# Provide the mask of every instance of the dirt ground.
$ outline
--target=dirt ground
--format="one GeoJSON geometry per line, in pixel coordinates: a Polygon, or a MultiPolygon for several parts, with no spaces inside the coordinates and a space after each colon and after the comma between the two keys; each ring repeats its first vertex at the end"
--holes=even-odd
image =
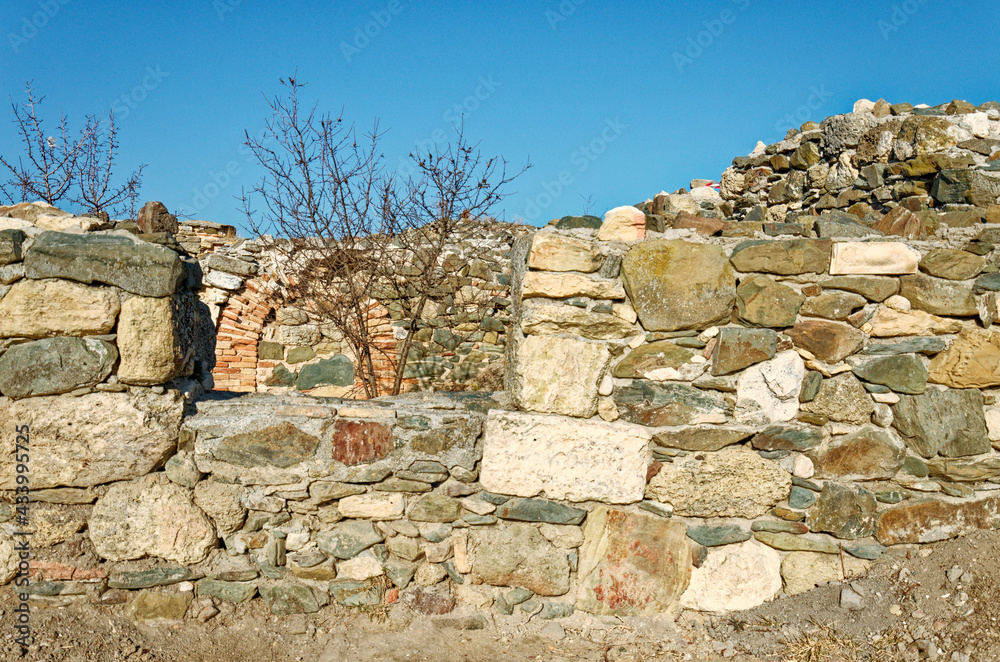
{"type": "Polygon", "coordinates": [[[862,608],[853,612],[840,606],[841,585],[829,585],[723,617],[685,611],[674,618],[624,618],[596,617],[580,612],[558,622],[537,620],[517,610],[514,616],[490,616],[482,623],[460,609],[445,617],[409,619],[393,607],[383,619],[333,606],[311,616],[273,617],[258,599],[247,605],[218,604],[219,613],[204,623],[192,618],[183,624],[155,626],[134,623],[124,615],[124,606],[97,606],[85,599],[55,598],[49,607],[34,607],[31,620],[36,642],[24,657],[13,641],[12,609],[16,605],[9,587],[0,592],[0,659],[75,662],[162,662],[223,660],[237,662],[446,662],[569,661],[735,660],[784,662],[938,660],[981,662],[1000,660],[1000,565],[996,564],[1000,533],[981,531],[961,539],[922,546],[902,546],[889,549],[865,576],[850,583],[862,597],[862,608]]]}

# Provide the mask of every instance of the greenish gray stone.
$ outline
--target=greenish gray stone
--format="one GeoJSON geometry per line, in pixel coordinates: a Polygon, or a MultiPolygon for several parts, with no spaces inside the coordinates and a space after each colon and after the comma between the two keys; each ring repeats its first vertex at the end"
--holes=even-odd
{"type": "Polygon", "coordinates": [[[987,480],[993,480],[1000,476],[1000,457],[996,453],[979,457],[947,458],[933,458],[927,462],[930,476],[947,479],[949,481],[956,481],[969,482],[987,480]]]}
{"type": "Polygon", "coordinates": [[[775,356],[777,345],[777,333],[772,329],[756,329],[733,327],[723,327],[717,337],[717,343],[712,355],[711,374],[715,376],[733,373],[755,364],[771,359],[775,356]]]}
{"type": "Polygon", "coordinates": [[[311,347],[293,347],[288,350],[286,361],[290,364],[295,364],[304,362],[310,360],[316,356],[315,350],[311,347]]]}
{"type": "Polygon", "coordinates": [[[928,371],[922,361],[913,354],[898,354],[879,358],[850,361],[853,373],[859,378],[872,383],[885,386],[896,392],[913,395],[918,395],[924,392],[927,387],[928,371]]]}
{"type": "Polygon", "coordinates": [[[311,389],[320,386],[353,386],[355,376],[353,362],[346,356],[341,354],[330,358],[321,360],[316,363],[303,366],[295,383],[295,388],[301,391],[311,389]]]}
{"type": "Polygon", "coordinates": [[[413,506],[408,515],[412,521],[446,523],[460,519],[463,511],[461,502],[454,498],[439,494],[430,494],[423,497],[413,506]]]}
{"type": "Polygon", "coordinates": [[[828,240],[799,239],[777,241],[757,240],[743,242],[734,248],[730,261],[739,272],[759,272],[783,275],[792,275],[806,273],[823,273],[828,270],[832,251],[832,242],[828,240]]]}
{"type": "Polygon", "coordinates": [[[811,449],[822,443],[823,437],[821,430],[813,428],[802,428],[785,425],[773,425],[767,427],[753,437],[751,444],[756,449],[766,451],[792,450],[801,451],[811,449]]]}
{"type": "Polygon", "coordinates": [[[832,290],[827,290],[817,296],[807,298],[799,310],[799,314],[836,320],[847,320],[854,310],[863,306],[867,303],[867,299],[859,294],[844,291],[832,290]]]}
{"type": "Polygon", "coordinates": [[[735,298],[735,276],[723,250],[719,246],[691,243],[680,240],[653,240],[636,245],[624,256],[621,269],[624,286],[644,328],[649,331],[666,331],[682,329],[703,329],[729,318],[735,298]]]}
{"type": "Polygon", "coordinates": [[[799,401],[803,403],[810,402],[814,400],[822,383],[822,374],[817,371],[809,370],[806,374],[801,387],[799,397],[799,401]]]}
{"type": "Polygon", "coordinates": [[[774,327],[782,328],[794,325],[799,310],[806,298],[803,294],[784,284],[765,276],[753,276],[743,277],[738,288],[736,301],[738,318],[742,321],[753,326],[774,327]]]}
{"type": "Polygon", "coordinates": [[[280,616],[286,615],[314,613],[319,611],[327,602],[327,597],[305,585],[286,583],[280,583],[270,586],[259,586],[261,596],[270,609],[272,614],[280,616]]]}
{"type": "Polygon", "coordinates": [[[791,489],[788,501],[789,507],[797,509],[804,509],[809,507],[815,503],[816,499],[815,493],[807,489],[793,485],[791,489]]]}
{"type": "Polygon", "coordinates": [[[710,547],[738,543],[748,540],[752,535],[750,531],[745,528],[735,524],[730,525],[710,526],[687,526],[687,536],[705,547],[710,547]]]}
{"type": "Polygon", "coordinates": [[[937,454],[949,457],[969,456],[989,452],[992,446],[987,435],[983,406],[984,402],[982,394],[978,389],[945,389],[931,386],[921,395],[902,395],[899,402],[891,406],[894,417],[893,426],[899,431],[908,447],[923,458],[930,458],[937,454]]]}
{"type": "Polygon", "coordinates": [[[816,397],[810,402],[802,404],[800,412],[815,414],[831,420],[859,425],[869,423],[875,410],[874,403],[857,378],[850,371],[823,380],[816,397]]]}
{"type": "Polygon", "coordinates": [[[90,338],[55,337],[14,345],[0,356],[0,393],[14,399],[25,397],[66,393],[78,388],[96,385],[107,379],[118,359],[118,349],[111,343],[90,338]]]}
{"type": "Polygon", "coordinates": [[[785,533],[799,535],[809,532],[808,527],[801,522],[796,521],[776,520],[757,520],[751,524],[751,531],[756,532],[785,533]]]}
{"type": "Polygon", "coordinates": [[[739,442],[754,434],[751,429],[727,428],[713,426],[689,427],[663,431],[653,434],[654,443],[672,449],[678,449],[692,451],[714,451],[739,442]]]}
{"type": "Polygon", "coordinates": [[[917,337],[892,343],[882,344],[870,344],[862,350],[862,354],[882,356],[913,353],[931,355],[944,351],[947,347],[947,342],[943,339],[935,337],[917,337]]]}
{"type": "Polygon", "coordinates": [[[792,484],[815,492],[819,492],[823,489],[821,486],[813,481],[795,476],[792,476],[792,484]]]}
{"type": "Polygon", "coordinates": [[[383,540],[383,536],[377,532],[372,523],[366,520],[346,520],[336,524],[332,530],[317,532],[316,541],[319,549],[327,554],[343,560],[350,559],[383,540]]]}
{"type": "Polygon", "coordinates": [[[429,492],[433,489],[431,485],[425,481],[409,480],[395,476],[375,485],[374,490],[384,492],[415,492],[420,493],[425,492],[429,492]]]}
{"type": "Polygon", "coordinates": [[[507,502],[510,497],[485,491],[481,491],[476,495],[478,499],[494,505],[500,505],[507,502]]]}
{"type": "Polygon", "coordinates": [[[996,202],[996,198],[1000,195],[1000,178],[988,175],[981,171],[969,169],[948,169],[940,171],[934,180],[930,193],[933,198],[942,204],[970,204],[982,207],[986,207],[996,202]]]}
{"type": "Polygon", "coordinates": [[[975,496],[975,490],[969,486],[956,483],[944,482],[940,482],[942,491],[946,495],[958,498],[970,498],[975,496]]]}
{"type": "Polygon", "coordinates": [[[245,433],[225,437],[218,442],[212,453],[218,460],[244,467],[272,466],[286,469],[313,457],[320,443],[318,438],[285,421],[272,426],[245,433]]]}
{"type": "Polygon", "coordinates": [[[978,310],[971,286],[965,283],[936,278],[922,274],[905,275],[900,278],[900,295],[909,300],[915,309],[942,316],[974,316],[978,314],[978,310]]]}
{"type": "Polygon", "coordinates": [[[844,543],[842,546],[845,552],[857,558],[868,560],[877,560],[887,548],[878,543],[844,543]]]}
{"type": "Polygon", "coordinates": [[[349,496],[363,493],[367,490],[362,486],[337,482],[323,481],[316,481],[309,485],[309,493],[315,505],[321,506],[333,501],[349,496]]]}
{"type": "Polygon", "coordinates": [[[416,571],[416,565],[411,563],[394,559],[390,559],[383,565],[386,575],[395,586],[401,590],[406,588],[412,580],[416,571]]]}
{"type": "Polygon", "coordinates": [[[601,218],[590,215],[584,215],[582,216],[565,216],[559,219],[555,225],[556,229],[562,230],[567,229],[600,229],[603,222],[601,218]]]}
{"type": "Polygon", "coordinates": [[[781,532],[776,533],[763,531],[754,532],[754,537],[759,541],[773,548],[784,551],[807,551],[831,554],[839,554],[839,547],[833,542],[828,540],[809,538],[799,535],[781,532]]]}
{"type": "Polygon", "coordinates": [[[989,292],[995,292],[1000,291],[1000,273],[990,273],[981,276],[975,280],[973,287],[973,292],[976,294],[981,294],[989,292]]]}
{"type": "Polygon", "coordinates": [[[124,236],[89,234],[73,234],[54,232],[43,232],[38,236],[24,257],[26,277],[34,279],[61,278],[89,284],[97,282],[116,286],[130,293],[147,297],[166,297],[176,293],[185,277],[186,269],[178,254],[169,248],[144,242],[138,242],[124,236]]]}
{"type": "Polygon", "coordinates": [[[877,521],[876,512],[877,506],[875,496],[870,492],[858,486],[841,484],[826,480],[822,491],[814,506],[808,511],[807,522],[812,531],[823,531],[843,539],[855,539],[868,537],[874,533],[877,521]]]}
{"type": "Polygon", "coordinates": [[[27,236],[20,230],[9,229],[0,231],[0,266],[5,266],[22,260],[22,244],[27,236]]]}
{"type": "Polygon", "coordinates": [[[852,214],[835,210],[828,210],[823,212],[815,222],[814,229],[819,237],[824,238],[838,237],[853,238],[882,235],[883,233],[862,223],[852,214]]]}
{"type": "Polygon", "coordinates": [[[881,276],[847,275],[849,276],[838,276],[824,280],[819,283],[824,289],[838,289],[859,294],[872,301],[880,302],[895,294],[899,291],[899,284],[898,279],[881,276]]]}
{"type": "Polygon", "coordinates": [[[467,513],[462,515],[462,520],[471,526],[482,526],[495,524],[498,521],[496,517],[492,515],[478,515],[470,513],[467,513]]]}
{"type": "Polygon", "coordinates": [[[441,564],[448,576],[454,583],[459,585],[464,584],[464,577],[456,569],[452,560],[446,560],[441,564]]]}
{"type": "Polygon", "coordinates": [[[421,536],[422,537],[432,543],[440,543],[447,539],[451,534],[454,528],[451,523],[432,523],[422,524],[419,528],[421,536]]]}
{"type": "Polygon", "coordinates": [[[260,341],[258,345],[258,359],[265,360],[280,361],[284,359],[284,345],[275,342],[265,341],[260,341]]]}
{"type": "Polygon", "coordinates": [[[338,604],[348,607],[357,607],[374,606],[382,603],[382,595],[378,587],[369,582],[363,582],[352,580],[336,580],[329,585],[329,590],[334,599],[338,604]]]}
{"type": "Polygon", "coordinates": [[[495,514],[502,519],[530,522],[543,522],[553,524],[569,524],[578,525],[583,521],[587,514],[585,510],[542,499],[524,498],[516,498],[498,506],[495,514]]]}
{"type": "Polygon", "coordinates": [[[134,590],[175,584],[196,579],[201,576],[184,567],[160,567],[147,570],[112,572],[108,582],[109,588],[134,590]]]}
{"type": "Polygon", "coordinates": [[[893,504],[899,503],[906,499],[911,498],[912,494],[908,490],[902,489],[891,489],[887,490],[880,490],[875,493],[876,500],[882,503],[893,504]]]}
{"type": "Polygon", "coordinates": [[[272,386],[285,386],[289,387],[294,386],[298,376],[298,372],[289,371],[284,365],[280,364],[273,369],[271,374],[265,381],[265,385],[272,386]]]}
{"type": "Polygon", "coordinates": [[[986,259],[965,251],[953,249],[939,248],[930,251],[921,259],[919,265],[920,269],[929,275],[950,280],[965,280],[973,278],[980,274],[987,263],[986,259]]]}
{"type": "Polygon", "coordinates": [[[520,604],[528,600],[534,596],[534,592],[525,588],[515,588],[506,594],[505,598],[508,603],[515,606],[520,604]]]}
{"type": "Polygon", "coordinates": [[[514,605],[511,605],[501,593],[495,598],[494,605],[497,612],[502,615],[512,615],[514,610],[514,605]]]}
{"type": "Polygon", "coordinates": [[[690,385],[679,383],[660,383],[644,380],[634,380],[630,385],[616,387],[612,395],[622,420],[649,426],[667,426],[695,424],[701,422],[723,422],[728,407],[722,397],[713,393],[702,391],[690,385]]]}
{"type": "Polygon", "coordinates": [[[251,600],[257,592],[257,587],[253,584],[241,582],[220,581],[215,579],[207,578],[199,580],[196,584],[197,593],[233,603],[242,603],[251,600]]]}
{"type": "Polygon", "coordinates": [[[668,340],[663,340],[642,345],[628,353],[624,358],[615,365],[612,371],[612,375],[617,378],[642,378],[646,372],[661,368],[670,368],[677,369],[685,364],[689,363],[694,353],[668,340]]]}

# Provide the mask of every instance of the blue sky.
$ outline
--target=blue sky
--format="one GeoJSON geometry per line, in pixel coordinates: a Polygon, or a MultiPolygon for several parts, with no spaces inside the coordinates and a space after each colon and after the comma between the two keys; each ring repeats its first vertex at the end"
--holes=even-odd
{"type": "MultiPolygon", "coordinates": [[[[142,198],[162,200],[172,212],[247,228],[235,196],[261,177],[241,146],[244,131],[259,132],[268,111],[263,97],[280,93],[279,79],[296,71],[308,99],[366,128],[376,117],[387,132],[381,145],[388,167],[398,169],[413,148],[451,137],[451,123],[463,115],[467,137],[480,142],[484,153],[504,155],[515,169],[530,160],[533,167],[510,187],[512,195],[503,202],[505,217],[540,225],[565,214],[596,213],[687,185],[693,177],[716,179],[735,155],[749,153],[758,139],[774,143],[791,125],[849,111],[857,98],[937,104],[959,97],[977,104],[1000,97],[999,3],[987,1],[899,0],[892,2],[764,2],[752,0],[697,2],[518,1],[495,3],[394,0],[271,2],[263,0],[188,0],[132,2],[105,0],[5,0],[0,6],[0,81],[4,98],[22,99],[26,80],[45,96],[44,115],[54,118],[63,110],[75,127],[86,114],[116,109],[122,147],[119,170],[147,163],[142,198]]],[[[15,155],[22,149],[11,124],[0,124],[0,154],[15,155]]],[[[12,118],[0,108],[0,122],[12,118]]]]}

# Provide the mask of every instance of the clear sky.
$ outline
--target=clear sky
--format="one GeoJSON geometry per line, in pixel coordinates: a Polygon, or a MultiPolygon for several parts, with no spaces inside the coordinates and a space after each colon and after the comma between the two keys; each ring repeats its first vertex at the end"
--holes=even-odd
{"type": "MultiPolygon", "coordinates": [[[[716,179],[735,155],[748,153],[758,139],[774,143],[793,125],[848,111],[858,97],[935,105],[958,97],[977,104],[1000,97],[1000,4],[993,0],[910,0],[855,2],[765,2],[758,0],[715,0],[707,2],[613,2],[598,0],[511,0],[493,3],[393,0],[275,2],[262,0],[4,0],[0,5],[0,79],[3,96],[21,100],[28,79],[46,98],[43,109],[49,118],[65,111],[74,127],[87,114],[116,109],[122,146],[119,170],[147,162],[142,200],[162,200],[170,210],[195,218],[247,227],[235,197],[261,177],[241,147],[244,131],[259,132],[268,111],[263,98],[280,92],[279,79],[296,72],[310,100],[367,128],[376,117],[388,132],[381,143],[387,164],[396,170],[415,147],[451,137],[451,124],[463,115],[467,137],[480,142],[484,153],[504,155],[515,168],[530,160],[533,167],[509,188],[514,193],[504,201],[505,217],[539,225],[562,215],[604,211],[687,185],[692,178],[716,179]]],[[[11,125],[0,124],[0,154],[15,155],[22,149],[11,125]]]]}

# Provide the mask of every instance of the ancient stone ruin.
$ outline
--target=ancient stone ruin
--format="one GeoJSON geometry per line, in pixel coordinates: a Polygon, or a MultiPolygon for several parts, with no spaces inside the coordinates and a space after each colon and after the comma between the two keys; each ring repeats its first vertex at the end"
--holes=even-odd
{"type": "MultiPolygon", "coordinates": [[[[0,209],[0,409],[5,438],[0,466],[0,584],[17,576],[14,425],[31,428],[31,590],[36,599],[125,603],[138,620],[174,620],[198,616],[215,601],[264,600],[274,614],[313,613],[332,603],[349,607],[389,605],[430,615],[530,612],[546,620],[581,611],[603,615],[652,615],[688,609],[725,614],[861,573],[891,545],[923,544],[1000,526],[1000,335],[991,328],[1000,315],[1000,105],[891,106],[881,101],[794,131],[783,141],[734,160],[717,191],[709,180],[595,217],[565,217],[536,232],[512,226],[489,238],[509,268],[470,276],[466,287],[506,287],[504,301],[463,346],[445,329],[428,326],[405,396],[356,401],[351,357],[307,307],[283,299],[281,270],[257,244],[218,224],[182,221],[172,233],[159,209],[155,230],[72,216],[36,204],[0,209]],[[503,361],[503,392],[441,391],[503,361]]],[[[398,314],[391,298],[371,303],[393,343],[398,314]]]]}

